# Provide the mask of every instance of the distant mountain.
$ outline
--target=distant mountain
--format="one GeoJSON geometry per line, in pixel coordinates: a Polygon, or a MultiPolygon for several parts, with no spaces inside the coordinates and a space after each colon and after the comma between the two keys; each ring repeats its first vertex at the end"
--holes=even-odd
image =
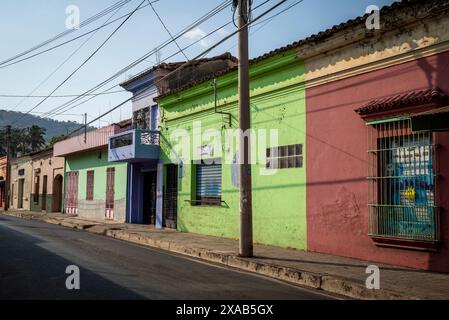
{"type": "Polygon", "coordinates": [[[20,128],[30,127],[33,124],[46,129],[46,133],[45,138],[48,142],[52,137],[58,136],[69,133],[69,132],[80,127],[80,124],[73,121],[56,121],[52,119],[42,118],[37,116],[14,111],[0,110],[0,127],[11,124],[18,119],[21,119],[17,123],[12,125],[13,127],[20,128]]]}

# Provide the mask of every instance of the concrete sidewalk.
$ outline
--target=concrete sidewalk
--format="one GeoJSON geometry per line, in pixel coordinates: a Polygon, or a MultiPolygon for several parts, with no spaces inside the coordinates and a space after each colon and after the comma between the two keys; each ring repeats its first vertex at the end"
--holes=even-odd
{"type": "Polygon", "coordinates": [[[32,219],[73,228],[76,228],[126,241],[181,254],[200,259],[267,276],[298,285],[319,289],[357,299],[449,299],[449,274],[440,274],[346,258],[297,250],[261,245],[255,245],[254,249],[255,257],[250,259],[238,257],[238,244],[236,240],[212,237],[188,233],[182,233],[171,230],[158,230],[150,226],[142,225],[133,225],[111,222],[85,220],[60,214],[48,214],[23,211],[2,213],[26,219],[32,219]],[[364,272],[369,264],[377,265],[380,269],[380,290],[370,290],[365,287],[365,281],[368,275],[364,272]]]}

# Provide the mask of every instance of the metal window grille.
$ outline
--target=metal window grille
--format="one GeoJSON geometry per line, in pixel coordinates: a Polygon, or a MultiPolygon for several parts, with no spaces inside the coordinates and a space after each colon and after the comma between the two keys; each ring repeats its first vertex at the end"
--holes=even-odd
{"type": "Polygon", "coordinates": [[[222,164],[214,161],[211,165],[203,162],[196,165],[196,190],[197,204],[202,205],[221,205],[222,177],[222,164]]]}
{"type": "Polygon", "coordinates": [[[106,219],[113,219],[114,210],[115,192],[115,168],[107,168],[107,172],[106,191],[106,204],[105,202],[106,214],[105,212],[106,219]]]}
{"type": "Polygon", "coordinates": [[[78,181],[79,173],[77,172],[68,172],[67,174],[66,185],[66,190],[65,209],[67,214],[69,214],[74,215],[78,213],[78,181]]]}
{"type": "Polygon", "coordinates": [[[267,169],[276,169],[297,168],[301,168],[303,165],[303,144],[297,144],[295,145],[281,146],[272,148],[268,148],[266,153],[267,159],[266,165],[267,169]]]}
{"type": "Polygon", "coordinates": [[[87,171],[87,175],[86,184],[87,182],[86,189],[86,200],[91,201],[94,199],[94,172],[92,169],[91,171],[87,171]]]}
{"type": "Polygon", "coordinates": [[[368,166],[369,226],[370,235],[374,237],[429,242],[435,242],[439,240],[439,214],[435,194],[435,151],[432,134],[428,132],[411,132],[410,119],[401,119],[395,121],[369,124],[368,129],[368,166]]]}

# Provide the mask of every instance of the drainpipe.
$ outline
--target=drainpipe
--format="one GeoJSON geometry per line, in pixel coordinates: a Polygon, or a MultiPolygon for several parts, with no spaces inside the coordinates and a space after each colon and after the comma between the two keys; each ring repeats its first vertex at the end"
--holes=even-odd
{"type": "Polygon", "coordinates": [[[229,128],[233,127],[232,126],[231,120],[232,116],[231,113],[224,112],[220,111],[218,111],[217,101],[218,101],[217,85],[217,81],[215,78],[212,82],[212,84],[214,91],[214,113],[219,114],[226,115],[228,116],[228,120],[229,128]]]}

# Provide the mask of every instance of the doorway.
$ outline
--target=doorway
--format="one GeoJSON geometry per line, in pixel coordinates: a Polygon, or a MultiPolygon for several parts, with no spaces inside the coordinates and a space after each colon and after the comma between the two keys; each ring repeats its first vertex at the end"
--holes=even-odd
{"type": "Polygon", "coordinates": [[[157,179],[157,172],[155,171],[142,172],[143,177],[142,200],[143,209],[142,207],[143,219],[143,224],[147,224],[156,225],[156,201],[157,179]]]}
{"type": "Polygon", "coordinates": [[[18,201],[17,208],[19,209],[23,209],[23,201],[24,187],[24,183],[25,179],[19,179],[18,190],[18,201]]]}
{"type": "Polygon", "coordinates": [[[115,168],[108,168],[107,171],[106,192],[106,207],[105,218],[108,220],[113,220],[114,216],[114,204],[115,198],[114,200],[115,192],[114,186],[115,178],[115,168]]]}
{"type": "Polygon", "coordinates": [[[163,223],[164,227],[173,229],[177,229],[177,208],[178,186],[178,165],[171,164],[166,166],[166,182],[164,198],[163,223]]]}
{"type": "Polygon", "coordinates": [[[53,196],[52,203],[52,212],[59,212],[61,211],[62,203],[62,190],[63,180],[62,175],[58,175],[54,178],[53,183],[53,193],[52,198],[53,196]]]}
{"type": "Polygon", "coordinates": [[[79,173],[77,172],[67,172],[66,187],[65,211],[65,212],[70,215],[77,215],[78,211],[78,191],[79,173]]]}
{"type": "Polygon", "coordinates": [[[43,177],[43,181],[42,198],[42,206],[41,210],[44,211],[48,210],[47,209],[47,183],[48,177],[49,176],[45,175],[43,177]]]}

